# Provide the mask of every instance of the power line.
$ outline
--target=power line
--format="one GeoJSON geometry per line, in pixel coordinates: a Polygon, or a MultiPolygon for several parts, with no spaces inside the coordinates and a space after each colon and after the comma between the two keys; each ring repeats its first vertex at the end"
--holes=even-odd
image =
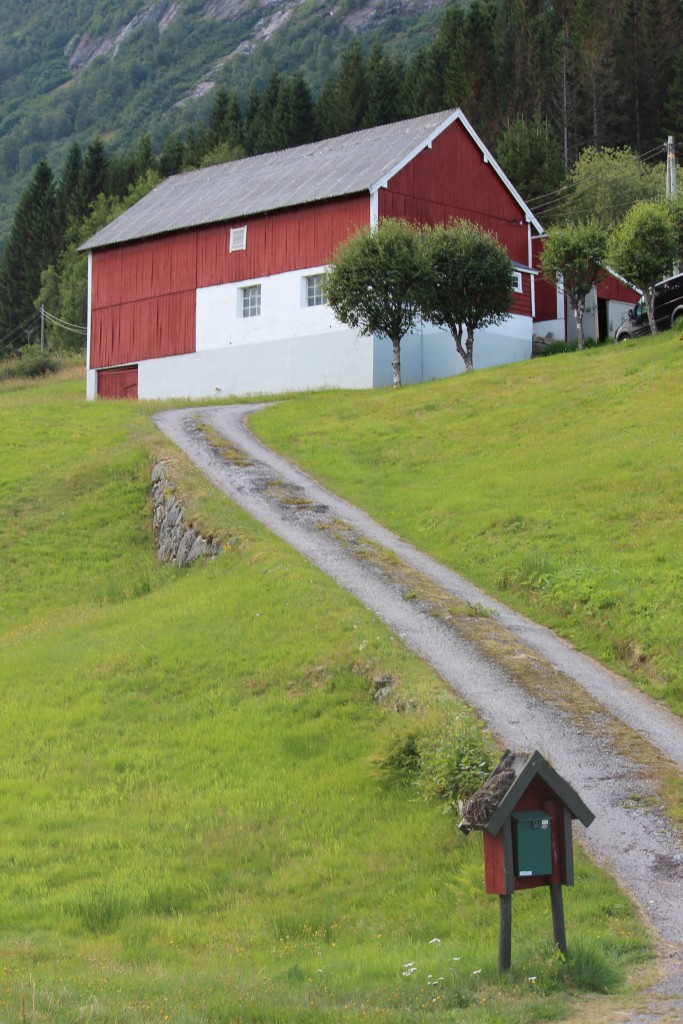
{"type": "Polygon", "coordinates": [[[64,320],[49,313],[47,310],[43,309],[42,314],[49,323],[59,326],[66,330],[83,335],[87,335],[87,328],[64,320]]]}

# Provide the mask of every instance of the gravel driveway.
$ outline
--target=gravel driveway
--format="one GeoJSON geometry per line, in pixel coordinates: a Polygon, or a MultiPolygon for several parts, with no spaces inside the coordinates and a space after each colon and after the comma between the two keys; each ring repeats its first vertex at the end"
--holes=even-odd
{"type": "Polygon", "coordinates": [[[539,750],[568,781],[597,816],[589,831],[576,826],[577,835],[597,862],[607,866],[637,901],[659,940],[664,977],[639,1008],[618,1019],[631,1024],[683,1022],[683,859],[680,836],[663,815],[657,782],[662,776],[683,771],[683,722],[545,629],[506,608],[439,563],[399,539],[356,508],[338,498],[258,442],[244,425],[247,415],[262,405],[244,405],[167,411],[153,417],[158,427],[192,460],[219,489],[359,599],[469,703],[503,744],[517,750],[539,750]],[[248,458],[231,459],[209,442],[202,424],[224,437],[248,458]],[[450,616],[446,608],[460,602],[471,614],[450,616]],[[383,560],[382,549],[396,556],[383,560]]]}

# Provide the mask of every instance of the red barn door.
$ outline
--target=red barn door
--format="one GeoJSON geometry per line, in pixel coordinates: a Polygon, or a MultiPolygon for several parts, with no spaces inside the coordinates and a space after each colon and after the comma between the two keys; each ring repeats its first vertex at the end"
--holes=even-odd
{"type": "Polygon", "coordinates": [[[97,391],[98,397],[119,399],[123,398],[138,399],[138,367],[135,365],[110,369],[98,370],[98,376],[97,391]]]}

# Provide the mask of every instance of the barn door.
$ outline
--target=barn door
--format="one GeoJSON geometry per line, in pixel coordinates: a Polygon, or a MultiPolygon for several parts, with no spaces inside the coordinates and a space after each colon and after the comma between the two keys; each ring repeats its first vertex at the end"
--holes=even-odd
{"type": "Polygon", "coordinates": [[[108,398],[125,398],[138,399],[138,365],[98,370],[97,397],[108,398]]]}

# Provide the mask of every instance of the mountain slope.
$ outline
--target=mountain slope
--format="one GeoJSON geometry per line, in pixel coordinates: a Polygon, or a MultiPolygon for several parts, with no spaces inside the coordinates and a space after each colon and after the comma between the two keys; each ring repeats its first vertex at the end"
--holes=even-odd
{"type": "Polygon", "coordinates": [[[408,52],[429,38],[447,0],[278,0],[131,0],[117,5],[70,0],[55,5],[46,0],[30,0],[4,13],[5,29],[0,45],[0,238],[4,238],[15,200],[39,158],[46,154],[51,165],[58,168],[72,140],[85,144],[97,133],[115,146],[127,146],[147,131],[158,146],[169,131],[191,123],[196,117],[196,104],[220,81],[237,87],[244,97],[253,82],[263,85],[272,66],[285,71],[301,66],[315,89],[334,66],[338,54],[354,33],[380,39],[408,52]]]}

